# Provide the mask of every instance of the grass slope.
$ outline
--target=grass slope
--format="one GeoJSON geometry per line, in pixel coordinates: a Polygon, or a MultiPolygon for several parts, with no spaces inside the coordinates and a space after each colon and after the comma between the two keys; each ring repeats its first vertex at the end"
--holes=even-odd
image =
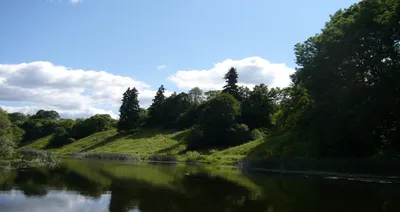
{"type": "Polygon", "coordinates": [[[23,143],[20,149],[31,149],[44,150],[45,148],[49,143],[52,136],[48,136],[32,141],[31,143],[30,141],[23,143]]]}
{"type": "MultiPolygon", "coordinates": [[[[83,152],[116,153],[129,154],[143,158],[147,158],[153,155],[175,155],[181,161],[194,161],[217,164],[235,164],[240,160],[247,156],[256,148],[263,143],[261,140],[256,141],[252,141],[242,145],[229,148],[222,150],[213,150],[201,152],[185,152],[186,146],[184,138],[188,131],[168,131],[157,129],[145,129],[133,135],[121,135],[116,132],[116,130],[111,130],[94,134],[57,149],[50,149],[50,151],[60,154],[65,154],[83,152]]],[[[46,137],[35,141],[20,148],[23,149],[39,149],[44,150],[50,137],[46,137]]]]}

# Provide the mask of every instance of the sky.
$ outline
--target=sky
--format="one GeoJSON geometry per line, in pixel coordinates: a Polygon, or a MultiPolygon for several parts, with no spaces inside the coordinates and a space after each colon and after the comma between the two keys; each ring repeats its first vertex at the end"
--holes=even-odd
{"type": "Polygon", "coordinates": [[[176,92],[186,92],[197,85],[204,91],[223,88],[224,83],[223,76],[232,66],[237,69],[239,76],[239,83],[250,87],[262,83],[272,87],[284,87],[290,84],[290,76],[295,70],[294,45],[320,32],[330,15],[359,1],[357,0],[339,0],[331,1],[309,0],[284,0],[278,1],[256,0],[71,0],[0,0],[0,107],[9,112],[35,113],[39,109],[57,110],[63,117],[86,117],[100,113],[118,117],[118,109],[121,103],[122,93],[129,87],[137,87],[141,107],[149,107],[158,87],[162,84],[167,89],[166,95],[176,92]]]}

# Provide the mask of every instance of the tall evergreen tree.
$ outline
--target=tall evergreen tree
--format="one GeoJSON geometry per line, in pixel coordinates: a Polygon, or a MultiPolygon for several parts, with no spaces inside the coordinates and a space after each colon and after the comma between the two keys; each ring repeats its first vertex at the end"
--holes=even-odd
{"type": "Polygon", "coordinates": [[[150,106],[148,110],[148,116],[149,116],[148,120],[148,124],[152,125],[156,125],[161,123],[163,114],[162,113],[162,105],[163,105],[165,101],[165,97],[164,95],[165,89],[163,85],[161,85],[158,90],[153,100],[153,102],[150,106]]]}
{"type": "Polygon", "coordinates": [[[118,123],[117,126],[119,132],[131,132],[138,126],[140,107],[139,109],[138,92],[135,88],[130,89],[129,87],[126,92],[123,95],[122,104],[119,110],[120,114],[120,118],[118,123]]]}
{"type": "Polygon", "coordinates": [[[224,78],[227,84],[223,87],[223,89],[222,93],[227,93],[231,95],[240,102],[242,100],[241,97],[237,83],[238,83],[238,75],[236,69],[233,67],[226,73],[224,78]]]}

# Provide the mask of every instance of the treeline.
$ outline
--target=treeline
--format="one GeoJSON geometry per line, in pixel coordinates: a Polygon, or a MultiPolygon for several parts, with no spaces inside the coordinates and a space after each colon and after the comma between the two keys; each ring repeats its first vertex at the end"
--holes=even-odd
{"type": "Polygon", "coordinates": [[[182,129],[191,128],[190,135],[186,138],[189,149],[217,147],[226,147],[240,144],[263,136],[267,130],[273,126],[272,116],[278,107],[278,95],[282,90],[273,88],[269,89],[266,85],[262,84],[255,86],[252,90],[243,86],[238,86],[238,74],[235,68],[231,68],[225,75],[226,84],[222,90],[209,91],[204,93],[200,88],[196,87],[192,89],[187,93],[174,93],[168,97],[164,96],[165,89],[162,84],[158,90],[147,112],[139,107],[138,92],[135,88],[128,88],[124,94],[122,100],[122,104],[120,108],[120,117],[117,127],[119,132],[131,133],[141,128],[152,127],[157,127],[177,129],[182,129]]]}
{"type": "Polygon", "coordinates": [[[164,96],[165,88],[160,86],[151,106],[147,110],[139,107],[138,92],[135,88],[129,88],[123,95],[119,122],[106,115],[99,115],[83,120],[70,120],[62,119],[53,111],[42,111],[30,117],[20,114],[7,114],[12,123],[6,132],[12,131],[13,140],[28,140],[56,133],[60,141],[67,143],[92,133],[116,127],[120,133],[133,133],[140,128],[157,127],[180,129],[191,129],[187,139],[189,149],[234,146],[259,137],[268,133],[268,156],[277,157],[301,156],[306,157],[365,157],[378,156],[395,157],[399,155],[400,145],[400,2],[396,0],[364,0],[344,10],[337,11],[326,24],[322,32],[295,46],[296,62],[298,66],[295,73],[291,76],[292,82],[288,88],[269,88],[263,84],[258,85],[251,89],[238,85],[238,75],[234,67],[225,74],[226,86],[221,90],[203,92],[200,88],[193,88],[187,93],[174,93],[168,97],[164,96]]]}
{"type": "MultiPolygon", "coordinates": [[[[269,89],[264,85],[258,85],[252,90],[237,85],[237,72],[232,68],[225,76],[227,83],[222,91],[211,91],[204,101],[191,106],[185,94],[174,95],[168,98],[163,98],[163,88],[159,88],[159,93],[149,110],[150,123],[162,123],[166,126],[193,127],[188,146],[194,148],[234,145],[248,141],[248,131],[259,128],[269,130],[270,156],[279,157],[293,156],[316,157],[368,157],[375,156],[398,157],[400,148],[400,2],[396,0],[364,0],[344,10],[337,11],[326,24],[321,33],[295,45],[296,62],[298,66],[295,73],[291,76],[292,82],[290,87],[282,89],[269,89]]],[[[126,110],[121,106],[121,113],[126,110]]],[[[127,129],[121,126],[120,130],[127,129]]]]}
{"type": "Polygon", "coordinates": [[[7,157],[12,154],[15,147],[24,143],[47,136],[51,136],[48,148],[56,148],[70,143],[95,133],[111,129],[116,127],[117,121],[113,119],[107,114],[100,114],[84,119],[70,119],[60,118],[60,115],[56,111],[50,110],[40,110],[32,115],[27,115],[19,112],[11,113],[7,113],[0,109],[0,156],[7,157]]]}

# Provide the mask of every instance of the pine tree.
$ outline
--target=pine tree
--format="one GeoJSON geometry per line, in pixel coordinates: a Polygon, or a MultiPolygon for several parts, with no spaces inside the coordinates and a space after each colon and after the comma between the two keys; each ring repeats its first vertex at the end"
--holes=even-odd
{"type": "Polygon", "coordinates": [[[122,104],[119,110],[120,114],[119,122],[118,123],[117,127],[119,132],[132,132],[138,126],[140,107],[139,109],[138,92],[135,88],[130,89],[129,87],[126,92],[123,95],[122,104]]]}
{"type": "Polygon", "coordinates": [[[241,97],[239,92],[239,88],[237,84],[238,82],[238,75],[236,69],[232,67],[227,73],[226,73],[224,78],[227,84],[223,87],[223,89],[222,93],[227,93],[231,95],[236,99],[239,101],[241,101],[241,97]]]}
{"type": "Polygon", "coordinates": [[[161,85],[158,90],[153,100],[153,102],[150,106],[148,110],[148,116],[149,116],[148,120],[148,124],[152,125],[156,125],[161,124],[162,118],[162,108],[163,104],[165,101],[165,97],[164,95],[165,89],[163,85],[161,85]]]}

